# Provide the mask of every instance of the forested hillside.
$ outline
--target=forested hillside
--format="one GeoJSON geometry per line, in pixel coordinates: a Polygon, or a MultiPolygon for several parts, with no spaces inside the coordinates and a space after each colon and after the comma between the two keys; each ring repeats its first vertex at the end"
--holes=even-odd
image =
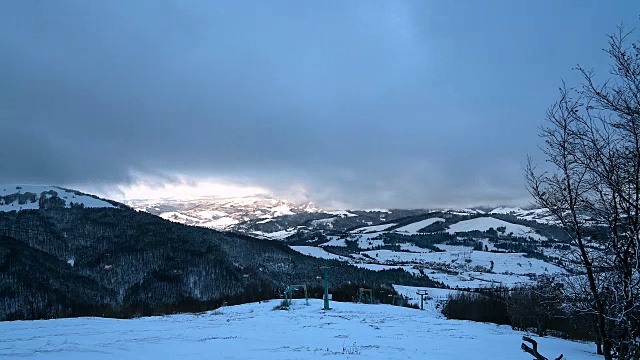
{"type": "Polygon", "coordinates": [[[371,271],[354,267],[340,262],[308,257],[298,253],[283,244],[174,223],[149,214],[128,209],[102,208],[63,208],[0,213],[0,320],[92,315],[125,317],[186,311],[197,311],[215,307],[225,302],[232,304],[274,298],[289,284],[305,284],[312,288],[321,289],[321,266],[329,265],[330,287],[334,289],[350,284],[365,284],[374,288],[390,283],[425,286],[437,285],[425,277],[415,277],[401,270],[371,271]]]}

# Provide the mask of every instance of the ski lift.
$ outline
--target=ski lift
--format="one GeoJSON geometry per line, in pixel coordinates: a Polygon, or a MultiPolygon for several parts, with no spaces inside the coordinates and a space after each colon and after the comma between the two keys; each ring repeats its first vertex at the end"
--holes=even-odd
{"type": "Polygon", "coordinates": [[[303,290],[304,292],[305,297],[306,305],[309,305],[308,299],[308,295],[307,286],[305,285],[290,285],[285,289],[284,294],[284,299],[287,310],[291,305],[293,297],[293,293],[297,290],[303,290]]]}
{"type": "Polygon", "coordinates": [[[428,296],[428,290],[424,289],[420,290],[419,290],[415,293],[418,295],[420,295],[421,299],[421,304],[420,309],[423,310],[424,310],[424,301],[426,296],[428,296]]]}
{"type": "MultiPolygon", "coordinates": [[[[359,298],[358,303],[363,303],[363,296],[366,293],[370,294],[369,295],[370,304],[374,304],[373,303],[372,289],[366,288],[359,288],[359,298]]],[[[365,300],[366,298],[366,296],[364,296],[365,300]]]]}

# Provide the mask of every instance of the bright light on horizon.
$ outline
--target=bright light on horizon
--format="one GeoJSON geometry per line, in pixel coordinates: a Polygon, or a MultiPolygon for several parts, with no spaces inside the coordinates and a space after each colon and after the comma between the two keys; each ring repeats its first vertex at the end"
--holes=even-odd
{"type": "Polygon", "coordinates": [[[177,181],[171,182],[151,181],[139,180],[131,184],[121,185],[117,186],[118,191],[111,195],[121,201],[132,200],[176,199],[184,200],[210,197],[241,197],[257,195],[264,195],[272,193],[268,189],[256,186],[240,185],[217,180],[192,180],[182,177],[177,181]]]}

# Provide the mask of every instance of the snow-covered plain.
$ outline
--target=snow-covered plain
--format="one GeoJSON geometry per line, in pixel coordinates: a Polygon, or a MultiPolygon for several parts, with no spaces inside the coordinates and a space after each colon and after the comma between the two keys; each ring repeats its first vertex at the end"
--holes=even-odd
{"type": "MultiPolygon", "coordinates": [[[[444,319],[433,312],[390,306],[331,302],[332,311],[321,311],[322,301],[311,299],[308,306],[298,299],[290,311],[272,310],[278,300],[223,308],[217,311],[194,315],[177,315],[126,320],[95,318],[84,318],[37,321],[0,322],[0,358],[70,360],[99,359],[244,359],[276,360],[299,359],[477,359],[531,359],[520,349],[521,337],[526,333],[515,331],[507,326],[444,319]]],[[[555,358],[562,352],[568,360],[583,360],[598,359],[591,344],[569,341],[551,337],[537,338],[542,354],[555,358]]]]}

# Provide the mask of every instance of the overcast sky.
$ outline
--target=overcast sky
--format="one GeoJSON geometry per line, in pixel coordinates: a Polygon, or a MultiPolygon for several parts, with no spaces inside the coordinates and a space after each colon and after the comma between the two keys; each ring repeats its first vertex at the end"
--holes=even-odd
{"type": "Polygon", "coordinates": [[[474,1],[379,1],[375,0],[305,1],[52,1],[7,0],[0,3],[0,183],[67,185],[121,199],[165,195],[179,188],[196,188],[202,193],[270,192],[296,200],[311,200],[328,207],[426,207],[507,204],[526,204],[528,199],[522,171],[528,153],[543,161],[536,148],[542,143],[537,135],[547,107],[555,100],[561,79],[574,83],[578,79],[571,68],[578,63],[607,74],[606,37],[621,21],[632,27],[639,25],[640,1],[474,1]]]}

